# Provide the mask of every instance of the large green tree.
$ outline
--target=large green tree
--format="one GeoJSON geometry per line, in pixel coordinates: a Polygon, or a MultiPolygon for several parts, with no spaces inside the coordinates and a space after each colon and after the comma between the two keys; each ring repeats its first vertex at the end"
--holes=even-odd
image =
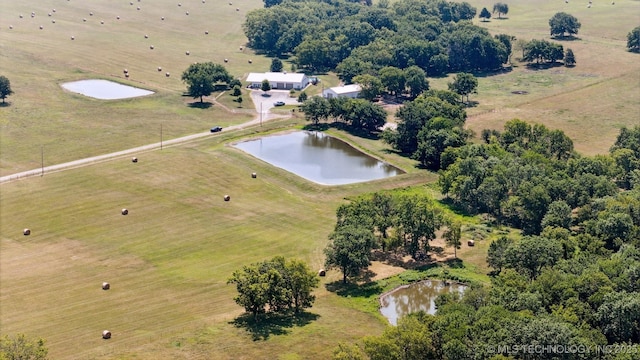
{"type": "Polygon", "coordinates": [[[464,96],[468,97],[467,98],[467,102],[469,102],[469,94],[473,93],[477,88],[478,84],[478,80],[473,74],[467,73],[458,73],[454,78],[452,82],[448,84],[450,90],[455,92],[461,96],[461,101],[464,101],[464,96]]]}
{"type": "Polygon", "coordinates": [[[505,253],[505,257],[507,266],[528,275],[530,279],[535,279],[540,273],[543,268],[548,266],[552,266],[562,257],[562,248],[560,244],[548,238],[537,236],[527,236],[509,247],[505,253]]]}
{"type": "Polygon", "coordinates": [[[370,262],[370,253],[375,243],[375,239],[372,231],[362,226],[352,225],[345,225],[337,228],[330,236],[330,242],[324,251],[326,258],[325,265],[328,269],[333,268],[339,268],[343,275],[343,283],[346,283],[348,278],[359,275],[361,271],[369,266],[370,262]]]}
{"type": "Polygon", "coordinates": [[[309,98],[300,106],[305,115],[306,119],[313,122],[314,124],[318,124],[320,120],[326,120],[330,116],[331,112],[331,108],[330,104],[328,100],[322,97],[318,96],[314,96],[309,98]]]}
{"type": "Polygon", "coordinates": [[[4,104],[5,98],[13,93],[12,88],[11,90],[10,82],[8,78],[2,75],[0,75],[0,98],[2,98],[4,104]]]}
{"type": "Polygon", "coordinates": [[[270,71],[273,72],[282,72],[283,68],[283,64],[281,60],[278,58],[273,58],[270,67],[270,71]]]}
{"type": "Polygon", "coordinates": [[[234,272],[227,282],[231,284],[235,284],[238,294],[234,299],[238,305],[243,307],[257,319],[259,315],[269,311],[283,314],[292,310],[297,313],[305,308],[311,307],[315,299],[311,292],[316,288],[319,281],[316,276],[304,262],[295,259],[287,260],[280,255],[270,260],[252,264],[234,272]]]}
{"type": "Polygon", "coordinates": [[[496,13],[497,11],[499,19],[503,14],[505,15],[508,13],[509,9],[508,4],[499,2],[493,5],[493,12],[496,13]]]}
{"type": "Polygon", "coordinates": [[[555,36],[564,37],[566,33],[570,37],[577,34],[581,26],[581,24],[577,18],[567,13],[563,12],[558,12],[549,20],[550,32],[551,36],[555,36]]]}
{"type": "Polygon", "coordinates": [[[404,69],[405,83],[409,91],[410,97],[414,99],[425,91],[429,90],[429,83],[427,79],[425,71],[421,68],[415,65],[414,65],[404,69]]]}
{"type": "Polygon", "coordinates": [[[483,7],[479,15],[479,18],[484,22],[489,21],[487,20],[491,18],[491,13],[488,11],[486,7],[483,7]]]}
{"type": "Polygon", "coordinates": [[[640,52],[640,25],[627,34],[627,47],[629,51],[636,52],[640,52]]]}
{"type": "Polygon", "coordinates": [[[384,86],[382,82],[379,78],[369,74],[364,74],[353,77],[353,82],[359,84],[361,87],[361,96],[365,99],[369,100],[373,100],[381,94],[384,90],[384,86]]]}
{"type": "Polygon", "coordinates": [[[203,102],[203,96],[209,96],[215,90],[216,84],[221,83],[228,85],[232,80],[231,76],[223,65],[212,63],[214,62],[207,62],[203,63],[195,63],[190,65],[183,73],[181,78],[187,85],[187,93],[194,98],[200,98],[200,102],[203,102]]]}

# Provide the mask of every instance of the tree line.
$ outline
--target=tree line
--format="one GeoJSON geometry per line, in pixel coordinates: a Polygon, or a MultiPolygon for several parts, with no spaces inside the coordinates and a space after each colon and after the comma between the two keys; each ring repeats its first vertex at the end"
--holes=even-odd
{"type": "Polygon", "coordinates": [[[475,17],[476,9],[468,3],[449,2],[440,0],[409,0],[390,4],[386,1],[370,6],[355,2],[341,0],[321,1],[285,0],[248,13],[243,28],[250,47],[275,56],[293,55],[298,67],[316,71],[336,70],[344,82],[350,83],[354,76],[365,74],[377,75],[379,70],[387,66],[393,66],[403,69],[415,65],[431,76],[439,76],[450,72],[492,70],[500,68],[508,59],[508,46],[505,42],[506,37],[498,38],[491,36],[487,30],[474,25],[469,21],[475,17]]]}
{"type": "MultiPolygon", "coordinates": [[[[622,129],[608,155],[584,157],[575,153],[569,138],[561,132],[514,120],[506,124],[503,132],[483,131],[484,144],[471,144],[449,150],[439,184],[444,194],[455,188],[454,203],[472,213],[488,212],[496,217],[484,220],[497,227],[507,225],[522,229],[522,235],[499,237],[490,243],[486,261],[491,268],[491,286],[475,284],[461,296],[456,294],[441,295],[436,301],[437,315],[418,313],[401,318],[396,327],[389,326],[381,336],[367,336],[356,344],[342,343],[334,349],[334,359],[524,359],[558,359],[559,353],[496,352],[496,347],[511,348],[524,344],[572,347],[579,350],[561,353],[563,359],[593,359],[620,360],[635,359],[640,348],[640,126],[622,129]],[[614,349],[627,348],[631,351],[595,352],[596,347],[614,349]]],[[[416,188],[362,195],[338,208],[336,226],[327,249],[327,264],[339,267],[351,277],[358,275],[357,267],[347,267],[347,253],[359,260],[360,271],[365,268],[372,248],[411,254],[416,247],[421,251],[427,250],[433,229],[443,225],[452,230],[457,226],[435,207],[433,201],[418,194],[416,188]],[[349,249],[340,257],[333,256],[340,248],[349,249]]],[[[456,231],[447,231],[446,238],[451,247],[458,245],[460,237],[456,231]]]]}

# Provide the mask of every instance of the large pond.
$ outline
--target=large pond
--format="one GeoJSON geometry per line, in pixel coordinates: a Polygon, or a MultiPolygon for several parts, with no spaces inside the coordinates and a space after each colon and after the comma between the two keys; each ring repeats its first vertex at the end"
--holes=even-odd
{"type": "Polygon", "coordinates": [[[465,285],[437,280],[426,280],[420,282],[398,288],[380,297],[380,312],[388,319],[391,324],[396,325],[399,318],[410,313],[421,311],[434,315],[436,311],[435,300],[440,294],[456,292],[461,295],[468,288],[465,285]]]}
{"type": "Polygon", "coordinates": [[[154,92],[147,90],[133,87],[106,80],[94,79],[90,80],[86,80],[64,83],[60,86],[69,91],[81,94],[86,96],[104,100],[123,99],[150,95],[154,92]]]}
{"type": "Polygon", "coordinates": [[[386,163],[365,154],[343,141],[320,132],[298,131],[284,134],[265,137],[238,143],[234,146],[252,155],[273,165],[286,170],[313,182],[325,185],[337,185],[361,182],[390,177],[404,173],[403,171],[386,163]]]}

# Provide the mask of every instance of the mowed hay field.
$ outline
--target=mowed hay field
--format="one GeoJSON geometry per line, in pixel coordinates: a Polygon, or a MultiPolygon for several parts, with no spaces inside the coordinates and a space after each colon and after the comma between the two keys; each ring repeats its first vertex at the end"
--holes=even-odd
{"type": "Polygon", "coordinates": [[[128,157],[71,170],[4,184],[0,199],[2,203],[2,240],[0,244],[1,328],[3,334],[21,332],[45,338],[54,359],[128,358],[155,359],[219,359],[327,358],[339,340],[354,341],[364,335],[381,331],[385,323],[377,317],[350,307],[347,300],[325,291],[324,284],[340,279],[338,272],[330,272],[316,293],[319,299],[300,324],[269,325],[255,336],[232,323],[243,310],[232,301],[236,287],[225,284],[232,272],[247,264],[280,255],[303,259],[316,271],[324,262],[322,251],[335,222],[335,210],[345,197],[359,193],[426,182],[423,174],[415,173],[373,183],[338,187],[317,186],[247,156],[221,142],[221,137],[139,155],[137,163],[132,163],[128,157]],[[106,329],[113,333],[111,340],[103,340],[100,333],[106,329]],[[104,280],[112,284],[108,291],[100,289],[104,280]],[[31,236],[22,235],[23,228],[31,229],[31,236]],[[128,209],[128,216],[121,215],[122,208],[128,209]],[[227,193],[232,199],[227,202],[222,199],[227,193]]]}
{"type": "MultiPolygon", "coordinates": [[[[541,70],[535,70],[518,61],[522,55],[521,51],[515,49],[512,55],[513,67],[512,71],[497,75],[479,76],[478,95],[471,95],[471,100],[478,101],[478,106],[468,109],[469,118],[466,124],[478,134],[485,128],[502,130],[506,121],[516,118],[529,122],[541,123],[552,129],[560,129],[573,139],[576,150],[586,155],[607,153],[619,132],[620,127],[640,125],[640,55],[626,51],[627,34],[640,23],[640,0],[616,0],[613,6],[610,1],[594,0],[590,9],[587,0],[571,0],[535,1],[515,0],[503,2],[509,5],[509,13],[500,20],[495,13],[488,23],[475,18],[474,23],[487,28],[494,34],[508,34],[524,40],[539,39],[556,42],[574,51],[577,63],[575,67],[559,66],[541,70]],[[575,40],[555,40],[550,38],[548,21],[556,12],[565,12],[576,17],[582,25],[575,40]],[[516,95],[512,91],[528,91],[527,95],[516,95]]],[[[480,11],[484,6],[491,12],[495,1],[467,1],[480,11]]],[[[447,79],[433,79],[431,85],[438,88],[446,88],[447,79]]]]}
{"type": "Polygon", "coordinates": [[[269,69],[270,59],[256,56],[244,46],[246,40],[240,27],[248,10],[263,5],[259,0],[238,0],[233,2],[190,0],[180,2],[167,0],[145,1],[101,1],[34,0],[4,2],[0,14],[0,74],[9,78],[14,94],[7,98],[11,106],[2,108],[0,142],[2,149],[0,171],[2,175],[39,167],[41,160],[40,150],[44,147],[45,163],[50,165],[160,141],[160,126],[165,139],[205,131],[214,125],[226,126],[249,120],[256,115],[249,97],[245,96],[242,108],[225,109],[217,105],[204,109],[187,106],[194,99],[182,96],[187,87],[179,78],[191,63],[209,61],[224,64],[233,77],[244,78],[249,71],[265,71],[269,69]],[[102,78],[154,91],[155,95],[129,100],[103,101],[64,91],[60,85],[71,80],[102,78]],[[130,77],[125,79],[124,69],[128,70],[130,77]]]}
{"type": "MultiPolygon", "coordinates": [[[[367,184],[333,187],[317,186],[236,151],[227,144],[260,131],[255,128],[242,132],[224,133],[182,145],[138,154],[139,162],[134,164],[129,157],[3,184],[0,193],[0,335],[21,332],[46,339],[53,359],[326,359],[339,341],[352,342],[367,334],[379,334],[385,326],[382,318],[362,310],[350,300],[327,291],[324,285],[341,278],[335,270],[322,280],[313,309],[297,323],[273,323],[253,333],[233,322],[243,311],[232,300],[236,290],[225,282],[236,268],[277,255],[302,258],[316,271],[324,261],[322,251],[335,222],[335,210],[349,195],[434,181],[434,175],[412,169],[411,161],[384,153],[385,146],[358,138],[357,146],[403,167],[409,174],[367,184]],[[103,329],[113,332],[110,341],[101,339],[103,329]],[[103,280],[112,284],[108,292],[101,289],[103,280]],[[29,236],[22,235],[24,227],[32,230],[29,236]]],[[[7,99],[11,106],[0,107],[0,175],[39,167],[42,147],[47,165],[158,142],[161,125],[166,139],[204,131],[213,125],[229,126],[256,117],[246,96],[243,108],[223,108],[217,103],[206,109],[190,107],[179,75],[192,61],[230,61],[225,65],[234,76],[267,69],[271,60],[240,49],[246,40],[239,29],[247,10],[262,6],[262,0],[234,0],[232,4],[211,0],[165,1],[91,1],[36,0],[4,3],[0,16],[0,74],[8,77],[15,93],[7,99]],[[155,91],[155,95],[131,100],[101,101],[65,92],[58,84],[86,78],[105,78],[155,91]],[[124,78],[124,67],[132,76],[124,78]]],[[[557,1],[509,1],[509,19],[483,23],[493,31],[523,38],[548,38],[548,20],[556,11],[567,11],[581,20],[580,40],[562,42],[576,52],[577,67],[533,71],[518,63],[510,73],[480,78],[479,93],[470,98],[480,103],[469,111],[469,126],[478,132],[487,127],[501,128],[503,123],[515,117],[567,131],[581,153],[604,153],[613,142],[620,126],[639,124],[639,56],[625,51],[626,34],[638,24],[639,1],[585,4],[557,1]],[[527,90],[529,95],[511,95],[514,90],[527,90]]],[[[463,260],[479,265],[487,246],[481,243],[460,253],[463,260]]],[[[272,122],[264,130],[275,131],[301,125],[294,121],[272,122]]],[[[432,79],[433,87],[446,88],[446,79],[432,79]]],[[[479,9],[492,3],[470,2],[479,9]]]]}

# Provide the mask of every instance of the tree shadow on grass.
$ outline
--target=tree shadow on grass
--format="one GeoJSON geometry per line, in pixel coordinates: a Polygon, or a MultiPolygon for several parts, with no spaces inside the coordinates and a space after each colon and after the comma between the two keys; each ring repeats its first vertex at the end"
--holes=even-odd
{"type": "Polygon", "coordinates": [[[544,70],[552,68],[564,66],[564,64],[560,62],[545,62],[541,63],[530,63],[525,66],[529,70],[544,70]]]}
{"type": "Polygon", "coordinates": [[[325,285],[325,288],[329,291],[343,297],[361,297],[368,298],[372,296],[378,296],[382,291],[382,287],[376,282],[367,282],[362,284],[350,283],[345,284],[341,281],[334,281],[325,285]]]}
{"type": "Polygon", "coordinates": [[[312,124],[314,123],[306,125],[303,128],[303,130],[310,131],[325,131],[329,129],[330,125],[326,123],[324,123],[312,124]]]}
{"type": "Polygon", "coordinates": [[[289,328],[297,327],[301,327],[306,325],[313,321],[317,320],[320,316],[316,314],[308,312],[301,312],[297,314],[276,314],[270,313],[259,316],[257,322],[252,314],[246,313],[239,316],[229,323],[238,328],[244,328],[247,332],[251,334],[253,341],[267,340],[271,335],[284,335],[290,332],[289,328]]]}
{"type": "Polygon", "coordinates": [[[6,107],[10,106],[11,103],[9,102],[0,102],[0,107],[6,107]]]}
{"type": "Polygon", "coordinates": [[[189,103],[188,107],[202,109],[207,109],[214,105],[213,104],[213,103],[205,101],[206,102],[197,102],[189,103]]]}

